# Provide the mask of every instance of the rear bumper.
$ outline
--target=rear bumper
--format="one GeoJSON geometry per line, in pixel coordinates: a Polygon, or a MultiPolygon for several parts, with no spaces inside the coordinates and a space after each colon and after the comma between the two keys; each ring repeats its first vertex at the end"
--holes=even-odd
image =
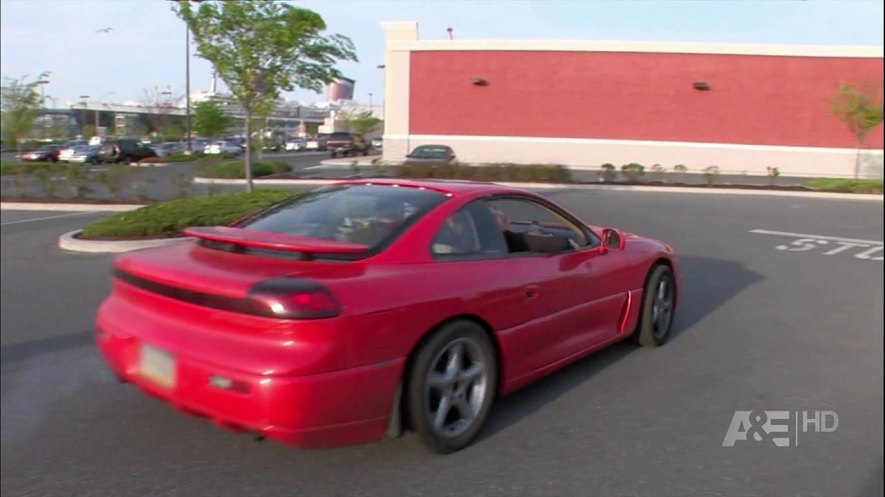
{"type": "MultiPolygon", "coordinates": [[[[285,444],[308,448],[330,447],[371,441],[383,438],[396,387],[404,365],[404,358],[384,363],[318,374],[299,376],[279,376],[269,372],[243,372],[231,364],[215,364],[187,356],[180,351],[166,349],[174,358],[174,383],[164,387],[141,372],[140,351],[145,341],[100,321],[96,331],[96,343],[118,377],[134,384],[147,393],[171,404],[184,412],[209,418],[222,427],[236,431],[253,432],[285,444]]],[[[249,355],[248,344],[244,344],[243,355],[249,355]]]]}

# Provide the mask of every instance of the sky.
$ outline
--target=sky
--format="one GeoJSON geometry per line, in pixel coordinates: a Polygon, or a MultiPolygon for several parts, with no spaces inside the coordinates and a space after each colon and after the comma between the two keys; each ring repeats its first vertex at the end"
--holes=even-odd
{"type": "MultiPolygon", "coordinates": [[[[355,101],[368,104],[370,92],[377,106],[383,94],[383,73],[384,37],[382,21],[418,21],[420,39],[447,39],[450,26],[456,39],[625,40],[750,43],[814,45],[883,45],[883,0],[612,0],[311,0],[291,2],[321,14],[330,32],[346,35],[354,41],[359,61],[339,64],[344,75],[356,80],[355,101]]],[[[0,0],[0,73],[5,78],[34,77],[44,71],[51,72],[44,89],[48,104],[66,108],[88,94],[90,101],[113,102],[142,101],[151,88],[169,89],[175,96],[185,94],[186,29],[165,0],[0,0]]],[[[191,91],[209,90],[212,74],[210,63],[193,55],[191,66],[191,91]]],[[[297,90],[285,97],[306,102],[323,101],[326,95],[297,90]]]]}

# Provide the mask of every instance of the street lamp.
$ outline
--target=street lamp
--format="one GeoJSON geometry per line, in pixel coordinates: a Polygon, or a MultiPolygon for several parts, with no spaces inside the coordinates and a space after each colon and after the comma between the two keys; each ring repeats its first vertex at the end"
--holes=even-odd
{"type": "Polygon", "coordinates": [[[186,29],[186,96],[186,128],[185,132],[186,136],[186,154],[189,155],[192,153],[191,108],[190,91],[190,33],[189,26],[185,23],[186,29]]]}
{"type": "Polygon", "coordinates": [[[40,86],[41,98],[40,102],[41,114],[41,138],[45,137],[46,117],[45,101],[44,86],[50,82],[45,79],[40,79],[35,84],[40,86]]]}
{"type": "Polygon", "coordinates": [[[95,131],[97,135],[99,132],[100,122],[98,105],[101,103],[104,105],[102,102],[107,96],[113,95],[116,93],[114,90],[103,95],[98,99],[96,103],[95,116],[95,131]]]}
{"type": "Polygon", "coordinates": [[[384,98],[382,102],[382,122],[383,126],[382,131],[382,140],[385,133],[386,125],[386,64],[380,64],[375,67],[384,71],[382,82],[383,88],[383,92],[384,98]]]}
{"type": "Polygon", "coordinates": [[[87,100],[91,97],[88,95],[80,95],[79,97],[81,101],[80,104],[82,108],[83,112],[81,114],[82,118],[80,130],[80,134],[85,138],[86,115],[87,105],[87,100]]]}

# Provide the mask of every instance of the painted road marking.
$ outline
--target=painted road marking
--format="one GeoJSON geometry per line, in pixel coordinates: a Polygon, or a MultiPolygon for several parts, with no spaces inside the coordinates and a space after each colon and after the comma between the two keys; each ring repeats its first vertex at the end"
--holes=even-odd
{"type": "Polygon", "coordinates": [[[776,245],[776,250],[791,252],[804,252],[826,247],[826,251],[821,254],[827,256],[840,254],[854,249],[862,251],[853,254],[856,259],[880,261],[884,258],[885,248],[882,241],[858,239],[821,235],[754,229],[750,233],[796,238],[787,244],[776,245]]]}
{"type": "Polygon", "coordinates": [[[96,213],[93,211],[89,211],[87,212],[81,212],[62,214],[58,215],[35,218],[22,220],[12,221],[1,223],[0,222],[0,226],[4,226],[24,223],[41,221],[54,219],[96,213]]]}

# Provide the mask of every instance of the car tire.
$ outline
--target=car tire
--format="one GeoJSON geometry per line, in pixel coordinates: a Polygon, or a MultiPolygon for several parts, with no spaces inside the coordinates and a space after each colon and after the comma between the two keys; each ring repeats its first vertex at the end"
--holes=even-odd
{"type": "Polygon", "coordinates": [[[473,441],[481,429],[490,410],[497,392],[498,368],[494,348],[487,334],[478,324],[467,321],[457,321],[446,325],[436,331],[423,343],[415,356],[406,378],[406,411],[411,425],[426,446],[433,451],[442,454],[454,452],[467,446],[473,441]]]}
{"type": "Polygon", "coordinates": [[[676,283],[671,268],[664,264],[658,264],[652,268],[647,278],[638,325],[633,339],[641,346],[652,347],[663,345],[668,340],[674,319],[676,300],[676,283]]]}
{"type": "Polygon", "coordinates": [[[93,165],[97,165],[101,162],[96,158],[94,157],[89,159],[89,163],[93,165]]]}
{"type": "Polygon", "coordinates": [[[131,165],[132,163],[133,162],[131,157],[127,156],[121,160],[126,165],[131,165]]]}

